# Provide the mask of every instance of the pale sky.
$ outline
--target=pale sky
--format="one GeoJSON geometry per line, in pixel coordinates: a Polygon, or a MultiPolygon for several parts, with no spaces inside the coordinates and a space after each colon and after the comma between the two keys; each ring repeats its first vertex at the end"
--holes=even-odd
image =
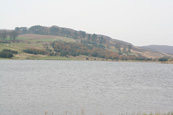
{"type": "Polygon", "coordinates": [[[55,25],[62,27],[72,28],[72,29],[85,31],[88,33],[93,33],[106,35],[112,37],[113,39],[117,39],[129,42],[136,46],[156,44],[157,45],[173,45],[173,0],[0,0],[0,29],[13,29],[16,27],[30,27],[34,25],[50,26],[55,25]]]}

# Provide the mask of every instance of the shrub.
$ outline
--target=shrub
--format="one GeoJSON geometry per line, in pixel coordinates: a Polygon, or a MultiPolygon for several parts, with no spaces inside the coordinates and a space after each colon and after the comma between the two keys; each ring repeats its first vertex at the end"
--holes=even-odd
{"type": "Polygon", "coordinates": [[[168,61],[168,58],[166,57],[162,57],[164,58],[159,58],[158,62],[159,61],[168,61]]]}
{"type": "Polygon", "coordinates": [[[35,54],[40,54],[45,55],[47,53],[43,50],[39,49],[33,49],[35,48],[31,49],[28,49],[22,50],[26,53],[35,54]]]}
{"type": "Polygon", "coordinates": [[[0,57],[5,58],[12,58],[13,56],[13,54],[18,54],[18,52],[13,50],[7,49],[3,49],[0,53],[0,57]]]}
{"type": "Polygon", "coordinates": [[[12,58],[13,56],[13,54],[8,52],[0,52],[0,57],[5,58],[12,58]]]}
{"type": "Polygon", "coordinates": [[[3,49],[2,53],[3,52],[6,52],[14,54],[18,54],[18,52],[13,50],[7,49],[3,49]]]}

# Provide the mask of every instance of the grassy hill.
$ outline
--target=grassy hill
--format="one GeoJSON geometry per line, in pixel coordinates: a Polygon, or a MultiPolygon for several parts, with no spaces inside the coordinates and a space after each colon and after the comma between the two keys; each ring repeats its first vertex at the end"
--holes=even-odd
{"type": "Polygon", "coordinates": [[[70,59],[77,60],[150,60],[166,56],[170,56],[169,55],[157,52],[150,51],[148,50],[144,50],[138,47],[136,47],[129,43],[122,41],[113,39],[107,36],[98,34],[90,34],[83,31],[78,31],[71,29],[58,27],[58,26],[47,27],[39,26],[33,26],[29,28],[29,29],[25,27],[18,27],[14,30],[20,34],[15,40],[10,40],[9,36],[6,39],[0,40],[0,52],[4,49],[10,49],[16,51],[18,51],[18,54],[14,54],[14,57],[11,59],[63,59],[72,60],[70,59]]]}
{"type": "MultiPolygon", "coordinates": [[[[63,60],[68,58],[62,57],[58,57],[46,55],[36,54],[38,55],[27,53],[25,53],[24,50],[30,48],[28,49],[32,48],[42,50],[46,50],[46,46],[50,44],[51,42],[56,41],[61,41],[62,39],[67,42],[73,42],[72,38],[71,40],[70,40],[66,38],[54,36],[42,35],[27,34],[23,35],[20,35],[16,38],[15,42],[5,43],[0,43],[0,51],[2,51],[4,49],[9,49],[14,50],[20,52],[11,59],[63,59],[63,60]]],[[[68,60],[70,59],[69,57],[68,60]]]]}

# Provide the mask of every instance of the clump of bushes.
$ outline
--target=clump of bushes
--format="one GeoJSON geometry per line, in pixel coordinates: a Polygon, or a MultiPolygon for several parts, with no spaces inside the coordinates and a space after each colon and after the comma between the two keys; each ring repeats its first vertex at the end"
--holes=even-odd
{"type": "Polygon", "coordinates": [[[45,51],[40,49],[36,49],[32,48],[33,49],[28,49],[22,50],[26,53],[35,54],[40,54],[45,55],[47,53],[45,51]]]}
{"type": "Polygon", "coordinates": [[[5,58],[11,58],[15,55],[12,54],[18,54],[18,52],[13,50],[7,49],[5,49],[0,52],[0,57],[5,58]]]}
{"type": "Polygon", "coordinates": [[[169,58],[165,57],[161,58],[160,58],[157,60],[163,62],[164,61],[168,61],[169,58]]]}
{"type": "Polygon", "coordinates": [[[5,49],[1,52],[6,52],[14,54],[18,54],[18,52],[13,50],[7,49],[5,49]]]}

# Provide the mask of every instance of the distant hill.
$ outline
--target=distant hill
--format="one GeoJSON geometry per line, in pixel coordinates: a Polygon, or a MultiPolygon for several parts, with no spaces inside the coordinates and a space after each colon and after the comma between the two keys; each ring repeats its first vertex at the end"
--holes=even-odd
{"type": "Polygon", "coordinates": [[[173,54],[173,46],[161,45],[150,45],[148,46],[143,46],[140,48],[147,50],[149,50],[157,52],[165,53],[169,54],[173,54]]]}

